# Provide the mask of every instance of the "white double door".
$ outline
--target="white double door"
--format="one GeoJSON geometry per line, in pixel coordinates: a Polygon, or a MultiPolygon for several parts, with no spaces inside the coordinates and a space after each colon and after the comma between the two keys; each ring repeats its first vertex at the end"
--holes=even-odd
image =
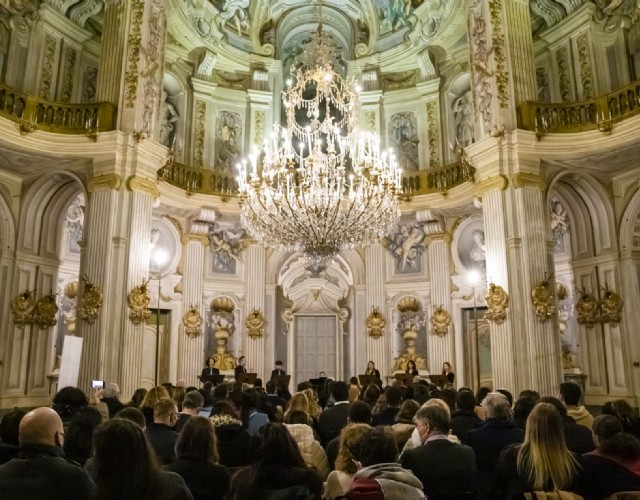
{"type": "Polygon", "coordinates": [[[336,377],[336,343],[337,319],[335,315],[314,316],[296,315],[294,328],[295,336],[294,347],[296,383],[318,377],[320,372],[324,371],[328,377],[336,377]]]}

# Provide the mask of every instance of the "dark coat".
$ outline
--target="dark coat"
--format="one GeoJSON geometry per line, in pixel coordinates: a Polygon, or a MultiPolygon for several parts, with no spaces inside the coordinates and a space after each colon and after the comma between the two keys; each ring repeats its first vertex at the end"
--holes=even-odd
{"type": "Polygon", "coordinates": [[[399,411],[399,407],[391,408],[393,407],[389,407],[379,413],[372,415],[372,427],[383,425],[381,426],[390,426],[394,424],[396,415],[399,411]]]}
{"type": "Polygon", "coordinates": [[[0,497],[4,500],[38,500],[42,499],[53,500],[80,500],[92,498],[95,493],[95,485],[86,472],[79,465],[64,458],[64,454],[61,448],[55,446],[37,445],[23,445],[20,450],[17,457],[0,467],[0,497]]]}
{"type": "Polygon", "coordinates": [[[203,383],[207,382],[212,375],[219,375],[220,373],[219,369],[214,367],[212,368],[207,367],[203,368],[201,373],[200,380],[203,383]]]}
{"type": "Polygon", "coordinates": [[[454,412],[451,418],[451,431],[459,438],[461,442],[465,443],[469,431],[478,428],[483,425],[484,422],[476,415],[473,409],[471,410],[458,410],[454,412]]]}
{"type": "Polygon", "coordinates": [[[240,365],[240,364],[236,366],[234,370],[236,380],[237,380],[239,375],[243,373],[247,373],[247,369],[242,365],[240,365]]]}
{"type": "Polygon", "coordinates": [[[479,494],[479,498],[484,498],[489,489],[494,469],[501,452],[506,446],[516,443],[522,443],[524,439],[524,431],[513,424],[510,420],[502,419],[487,419],[483,425],[476,429],[468,431],[466,442],[475,452],[479,483],[478,488],[479,494]]]}
{"type": "Polygon", "coordinates": [[[103,398],[100,400],[107,405],[109,413],[109,417],[110,419],[114,418],[117,413],[125,407],[125,406],[121,401],[116,398],[103,398]]]}
{"type": "Polygon", "coordinates": [[[165,468],[165,470],[177,473],[184,479],[195,500],[222,500],[226,494],[229,488],[230,478],[229,473],[225,467],[214,463],[195,459],[183,458],[177,460],[165,468]]]}
{"type": "Polygon", "coordinates": [[[588,453],[582,456],[582,462],[583,470],[575,491],[587,500],[601,500],[607,498],[614,493],[626,491],[640,491],[640,476],[639,476],[619,463],[606,457],[596,454],[588,453]]]}
{"type": "Polygon", "coordinates": [[[178,418],[174,427],[175,432],[180,433],[191,417],[193,415],[186,413],[179,413],[178,418]]]}
{"type": "Polygon", "coordinates": [[[145,432],[148,441],[155,451],[160,464],[167,465],[173,462],[176,458],[175,451],[175,445],[179,434],[168,425],[156,423],[152,423],[147,426],[145,432]]]}
{"type": "Polygon", "coordinates": [[[326,446],[329,442],[340,434],[342,428],[346,426],[350,407],[350,404],[346,403],[340,403],[324,410],[320,415],[318,419],[318,425],[323,446],[326,446]]]}
{"type": "Polygon", "coordinates": [[[12,459],[17,457],[19,450],[19,446],[0,442],[0,465],[4,464],[12,459]]]}
{"type": "Polygon", "coordinates": [[[278,377],[287,375],[284,369],[273,369],[271,373],[271,379],[278,377]]]}
{"type": "Polygon", "coordinates": [[[251,437],[246,430],[242,429],[241,425],[230,424],[224,425],[216,426],[216,432],[218,440],[218,448],[220,456],[219,463],[227,467],[232,468],[244,466],[248,463],[248,452],[251,440],[251,437]]]}
{"type": "Polygon", "coordinates": [[[473,451],[469,446],[453,443],[444,438],[427,442],[423,445],[404,452],[401,457],[401,464],[403,468],[411,470],[416,477],[422,482],[425,495],[431,500],[436,500],[440,498],[455,498],[455,494],[472,493],[474,496],[477,488],[477,480],[476,459],[473,451]]]}
{"type": "MultiPolygon", "coordinates": [[[[533,485],[529,483],[528,478],[522,476],[518,473],[517,464],[517,459],[521,444],[514,444],[505,448],[501,454],[495,468],[491,488],[491,499],[500,500],[519,500],[523,498],[524,492],[533,492],[533,485]]],[[[580,455],[573,454],[578,462],[578,470],[572,484],[568,487],[564,488],[564,491],[574,491],[580,479],[580,455]]],[[[545,485],[544,491],[554,491],[553,483],[545,485]]]]}
{"type": "Polygon", "coordinates": [[[570,451],[581,455],[593,451],[595,447],[591,430],[585,426],[577,424],[573,418],[568,416],[564,416],[564,432],[566,445],[570,451]]]}
{"type": "Polygon", "coordinates": [[[257,471],[252,471],[253,466],[244,467],[236,472],[232,479],[230,490],[227,499],[232,500],[248,500],[272,498],[290,499],[307,498],[321,499],[322,482],[311,469],[301,468],[284,467],[277,465],[268,465],[257,471]],[[250,482],[252,472],[256,474],[254,482],[250,482]]]}

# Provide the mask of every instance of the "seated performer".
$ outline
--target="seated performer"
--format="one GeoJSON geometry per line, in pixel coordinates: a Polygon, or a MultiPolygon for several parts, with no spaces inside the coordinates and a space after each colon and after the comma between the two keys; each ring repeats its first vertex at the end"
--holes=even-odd
{"type": "Polygon", "coordinates": [[[283,368],[283,363],[280,359],[275,362],[275,369],[271,371],[273,372],[271,374],[271,379],[282,376],[286,375],[286,373],[284,369],[283,368]]]}
{"type": "Polygon", "coordinates": [[[214,357],[209,357],[206,361],[206,367],[202,369],[200,380],[203,384],[209,381],[213,382],[212,377],[214,375],[219,375],[219,369],[214,367],[214,357]]]}

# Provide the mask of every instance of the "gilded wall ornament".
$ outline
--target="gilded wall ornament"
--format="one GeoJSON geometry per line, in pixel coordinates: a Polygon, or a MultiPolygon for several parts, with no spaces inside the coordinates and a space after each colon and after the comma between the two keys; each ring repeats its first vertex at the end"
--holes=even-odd
{"type": "Polygon", "coordinates": [[[250,338],[255,339],[262,338],[264,334],[265,329],[264,328],[266,321],[264,316],[258,309],[254,309],[247,317],[245,321],[245,325],[247,329],[247,332],[250,338]]]}
{"type": "Polygon", "coordinates": [[[621,320],[621,313],[624,303],[619,294],[609,290],[608,285],[605,284],[604,295],[599,304],[601,313],[600,320],[604,323],[609,323],[610,326],[614,328],[618,326],[621,320]]]}
{"type": "Polygon", "coordinates": [[[100,288],[89,281],[88,277],[82,277],[84,284],[84,288],[78,304],[77,311],[78,317],[90,324],[94,324],[97,319],[103,303],[103,293],[100,288]]]}
{"type": "Polygon", "coordinates": [[[556,313],[556,308],[554,304],[554,298],[553,289],[551,283],[551,276],[547,277],[544,280],[536,284],[531,292],[531,296],[534,307],[535,314],[540,322],[545,322],[556,313]]]}
{"type": "Polygon", "coordinates": [[[485,299],[487,306],[487,311],[484,315],[484,318],[499,325],[503,323],[506,318],[506,310],[509,303],[509,299],[508,295],[502,287],[493,283],[490,283],[487,295],[486,295],[485,299]]]}
{"type": "Polygon", "coordinates": [[[205,101],[197,101],[196,108],[196,119],[194,149],[194,166],[200,168],[204,168],[204,155],[205,133],[207,102],[205,101]]]}
{"type": "Polygon", "coordinates": [[[432,333],[439,336],[445,336],[448,332],[449,327],[451,323],[451,315],[446,311],[442,305],[435,308],[430,321],[431,321],[432,333]]]}
{"type": "Polygon", "coordinates": [[[432,168],[440,167],[441,165],[439,154],[439,123],[437,113],[436,101],[430,101],[426,106],[427,119],[429,124],[427,134],[429,150],[429,167],[432,168]]]}
{"type": "Polygon", "coordinates": [[[128,37],[127,56],[127,66],[124,77],[125,83],[125,108],[133,108],[137,97],[138,79],[139,73],[138,68],[141,51],[142,33],[141,29],[142,25],[145,5],[144,0],[134,0],[131,11],[131,19],[128,37]]]}
{"type": "Polygon", "coordinates": [[[585,288],[578,290],[580,297],[576,305],[577,315],[577,323],[584,325],[588,328],[593,328],[599,319],[599,305],[597,301],[591,293],[587,293],[585,288]]]}
{"type": "Polygon", "coordinates": [[[25,326],[32,324],[32,314],[35,308],[36,303],[35,300],[35,291],[26,291],[14,297],[11,303],[11,309],[15,326],[21,329],[25,329],[25,326]]]}
{"type": "Polygon", "coordinates": [[[55,294],[50,294],[40,298],[36,303],[33,313],[33,323],[37,325],[41,329],[45,329],[57,325],[57,316],[58,308],[56,296],[55,294]]]}
{"type": "Polygon", "coordinates": [[[502,0],[489,0],[489,6],[492,28],[492,42],[493,54],[496,66],[495,71],[496,84],[501,108],[508,108],[509,102],[509,73],[506,68],[506,50],[503,30],[502,7],[502,0]]]}
{"type": "Polygon", "coordinates": [[[150,298],[148,292],[148,287],[149,279],[145,279],[141,284],[133,288],[127,296],[127,302],[129,309],[130,307],[129,317],[132,323],[136,326],[147,320],[150,316],[150,312],[148,309],[150,298]]]}
{"type": "Polygon", "coordinates": [[[194,338],[200,335],[202,331],[203,318],[199,312],[198,307],[191,305],[183,317],[182,322],[185,332],[189,337],[194,338]]]}
{"type": "Polygon", "coordinates": [[[372,311],[367,318],[366,321],[367,332],[369,336],[376,339],[382,337],[386,323],[386,321],[384,317],[377,306],[374,306],[372,311]]]}

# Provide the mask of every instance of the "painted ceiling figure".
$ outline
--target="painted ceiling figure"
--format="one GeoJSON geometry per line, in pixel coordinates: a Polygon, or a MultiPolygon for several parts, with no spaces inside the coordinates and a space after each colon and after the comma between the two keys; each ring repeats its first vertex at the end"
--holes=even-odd
{"type": "Polygon", "coordinates": [[[249,26],[249,21],[248,8],[251,0],[226,0],[223,5],[220,14],[220,16],[224,23],[233,19],[234,21],[239,35],[241,35],[243,29],[248,30],[249,26]]]}

